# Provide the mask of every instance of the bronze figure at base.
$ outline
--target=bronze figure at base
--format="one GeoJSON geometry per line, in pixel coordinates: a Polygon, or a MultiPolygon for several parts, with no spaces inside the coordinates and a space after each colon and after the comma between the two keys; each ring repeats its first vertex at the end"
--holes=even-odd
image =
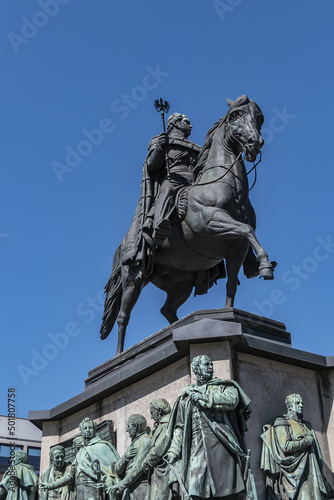
{"type": "Polygon", "coordinates": [[[287,414],[277,418],[269,424],[264,426],[264,432],[261,437],[263,441],[262,450],[261,467],[266,473],[267,500],[323,500],[334,498],[334,493],[322,472],[322,455],[318,442],[311,424],[303,419],[303,402],[300,394],[291,394],[286,397],[287,414]]]}

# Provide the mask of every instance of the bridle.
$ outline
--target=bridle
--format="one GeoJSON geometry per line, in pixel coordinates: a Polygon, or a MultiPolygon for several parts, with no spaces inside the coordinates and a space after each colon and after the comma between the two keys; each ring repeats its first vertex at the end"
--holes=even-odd
{"type": "Polygon", "coordinates": [[[225,177],[232,169],[243,153],[241,151],[235,160],[229,167],[226,172],[225,172],[219,177],[213,180],[206,182],[200,182],[200,180],[201,176],[206,172],[214,168],[227,168],[227,166],[217,165],[208,168],[204,171],[199,173],[198,178],[199,178],[199,182],[197,181],[193,184],[194,186],[203,185],[207,185],[218,182],[219,181],[225,177]]]}
{"type": "MultiPolygon", "coordinates": [[[[199,173],[198,177],[198,181],[197,181],[192,185],[196,186],[200,186],[209,185],[217,182],[220,181],[229,173],[240,158],[240,156],[242,161],[245,159],[241,157],[241,156],[243,152],[240,152],[238,156],[237,156],[235,160],[228,168],[224,166],[220,165],[217,165],[210,167],[204,171],[199,173]],[[201,176],[206,172],[215,168],[227,168],[227,170],[219,177],[210,181],[204,182],[200,182],[201,176]]],[[[252,185],[249,189],[249,191],[251,191],[255,185],[257,180],[257,172],[256,168],[258,164],[262,161],[262,151],[260,151],[260,157],[256,164],[253,162],[254,163],[252,168],[246,173],[247,177],[254,169],[255,171],[255,177],[254,181],[252,185]]]]}
{"type": "Polygon", "coordinates": [[[262,161],[262,151],[259,152],[260,156],[258,162],[256,164],[253,162],[254,163],[252,168],[246,173],[247,176],[254,170],[255,175],[254,180],[252,185],[249,189],[249,191],[251,191],[255,185],[257,180],[257,172],[256,168],[258,164],[262,161]]]}

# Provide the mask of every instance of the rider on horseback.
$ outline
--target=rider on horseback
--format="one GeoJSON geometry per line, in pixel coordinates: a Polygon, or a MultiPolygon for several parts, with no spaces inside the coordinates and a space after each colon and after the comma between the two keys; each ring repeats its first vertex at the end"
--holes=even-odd
{"type": "Polygon", "coordinates": [[[163,133],[157,138],[153,138],[150,145],[149,152],[146,160],[150,174],[157,184],[157,192],[151,212],[153,212],[153,237],[157,246],[161,245],[166,237],[175,216],[175,200],[176,194],[182,186],[189,185],[193,182],[193,169],[196,164],[201,147],[188,140],[192,127],[187,116],[179,113],[174,113],[168,118],[167,125],[167,133],[163,133]],[[168,170],[166,163],[165,155],[166,145],[168,149],[168,170]]]}
{"type": "Polygon", "coordinates": [[[168,118],[166,131],[151,139],[148,149],[148,153],[144,163],[140,197],[132,223],[122,245],[123,258],[121,263],[129,265],[139,264],[144,266],[144,275],[150,275],[149,261],[156,248],[162,244],[176,215],[175,200],[177,192],[184,186],[190,185],[193,180],[193,169],[196,164],[201,147],[188,140],[192,127],[187,116],[180,113],[174,113],[168,118]]]}
{"type": "MultiPolygon", "coordinates": [[[[255,214],[250,202],[246,167],[241,156],[243,151],[246,161],[255,161],[263,145],[261,134],[263,115],[258,105],[245,95],[238,98],[235,102],[229,101],[229,109],[225,116],[216,122],[209,131],[199,157],[199,147],[188,140],[191,128],[188,118],[181,114],[173,114],[168,121],[168,132],[152,139],[144,165],[140,197],[130,229],[115,252],[111,275],[106,286],[105,308],[101,328],[101,338],[106,339],[117,320],[118,328],[117,354],[124,350],[124,339],[131,312],[138,299],[143,288],[150,282],[168,294],[161,311],[170,324],[177,320],[177,310],[187,300],[194,289],[196,294],[206,293],[216,280],[225,276],[224,262],[226,262],[226,296],[225,307],[233,308],[238,282],[238,273],[244,262],[246,277],[260,276],[267,280],[273,279],[274,263],[270,262],[267,254],[256,237],[255,230],[255,214]],[[196,163],[198,176],[192,184],[192,177],[196,163]],[[174,205],[178,208],[178,219],[174,205]],[[246,267],[247,250],[249,259],[246,267]],[[175,201],[177,193],[179,200],[175,201]]],[[[167,109],[166,101],[155,101],[155,108],[162,113],[167,109]]]]}

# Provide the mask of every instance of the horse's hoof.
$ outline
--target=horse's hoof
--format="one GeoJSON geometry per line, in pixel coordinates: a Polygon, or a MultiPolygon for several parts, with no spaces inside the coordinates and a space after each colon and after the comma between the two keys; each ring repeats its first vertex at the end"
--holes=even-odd
{"type": "MultiPolygon", "coordinates": [[[[260,275],[260,277],[264,277],[266,279],[273,279],[273,277],[271,278],[266,278],[260,274],[260,268],[258,262],[256,262],[248,268],[244,273],[247,279],[251,279],[260,275]]],[[[276,268],[277,264],[277,262],[276,261],[272,261],[270,262],[272,271],[276,268]]],[[[264,267],[268,268],[268,265],[264,267]]]]}
{"type": "Polygon", "coordinates": [[[274,279],[273,268],[272,266],[265,266],[259,268],[259,276],[260,278],[263,277],[265,281],[266,280],[272,280],[274,279]]]}

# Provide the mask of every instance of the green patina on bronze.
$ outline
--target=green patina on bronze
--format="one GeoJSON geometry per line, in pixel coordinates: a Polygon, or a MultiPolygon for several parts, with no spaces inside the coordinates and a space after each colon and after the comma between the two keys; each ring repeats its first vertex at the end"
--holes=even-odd
{"type": "Polygon", "coordinates": [[[334,497],[334,492],[322,472],[322,454],[315,434],[311,424],[303,419],[303,403],[300,394],[292,394],[286,397],[287,414],[277,418],[269,424],[265,425],[261,437],[263,442],[262,447],[261,467],[266,473],[267,500],[325,500],[334,497]]]}
{"type": "Polygon", "coordinates": [[[150,476],[150,500],[172,500],[172,491],[169,485],[169,466],[164,459],[164,457],[168,449],[167,431],[169,423],[171,411],[169,403],[164,398],[159,398],[152,401],[150,405],[150,409],[151,417],[154,421],[154,426],[151,433],[151,447],[149,452],[145,458],[142,466],[144,471],[150,476]]]}
{"type": "Polygon", "coordinates": [[[4,473],[0,486],[0,499],[13,500],[35,500],[36,496],[38,479],[34,467],[28,464],[28,456],[26,452],[22,450],[15,450],[14,457],[11,467],[4,473]]]}
{"type": "Polygon", "coordinates": [[[96,435],[97,424],[87,416],[80,424],[81,436],[77,436],[73,441],[73,445],[75,452],[75,458],[72,464],[65,464],[64,460],[65,454],[63,446],[55,446],[50,452],[50,457],[51,465],[42,475],[42,481],[40,487],[41,492],[40,497],[45,500],[53,499],[70,500],[75,497],[76,500],[101,500],[107,497],[105,493],[107,489],[114,485],[117,481],[117,477],[113,469],[113,465],[119,460],[119,455],[114,447],[110,442],[103,440],[96,435]]]}
{"type": "Polygon", "coordinates": [[[63,500],[71,500],[71,494],[74,489],[74,469],[71,464],[65,463],[65,450],[63,446],[58,445],[50,449],[50,466],[46,471],[42,473],[40,486],[40,500],[47,500],[56,499],[63,500]]]}
{"type": "Polygon", "coordinates": [[[137,414],[132,414],[128,419],[127,431],[131,440],[131,444],[119,461],[115,462],[114,469],[119,479],[116,484],[108,489],[107,492],[112,494],[116,498],[122,498],[124,500],[150,500],[150,490],[147,475],[143,470],[142,465],[145,458],[150,448],[150,438],[146,432],[147,423],[144,416],[137,414]]]}
{"type": "Polygon", "coordinates": [[[181,491],[186,491],[190,498],[212,499],[226,497],[230,500],[256,500],[257,496],[253,477],[249,462],[249,455],[244,436],[246,429],[246,421],[250,414],[249,404],[250,400],[237,383],[232,380],[224,380],[213,378],[213,364],[208,356],[198,356],[192,361],[193,370],[197,377],[197,382],[185,387],[182,394],[175,403],[170,420],[169,434],[171,439],[171,443],[168,453],[168,462],[172,464],[170,482],[181,483],[181,491]],[[173,467],[175,475],[173,480],[173,467]]]}

